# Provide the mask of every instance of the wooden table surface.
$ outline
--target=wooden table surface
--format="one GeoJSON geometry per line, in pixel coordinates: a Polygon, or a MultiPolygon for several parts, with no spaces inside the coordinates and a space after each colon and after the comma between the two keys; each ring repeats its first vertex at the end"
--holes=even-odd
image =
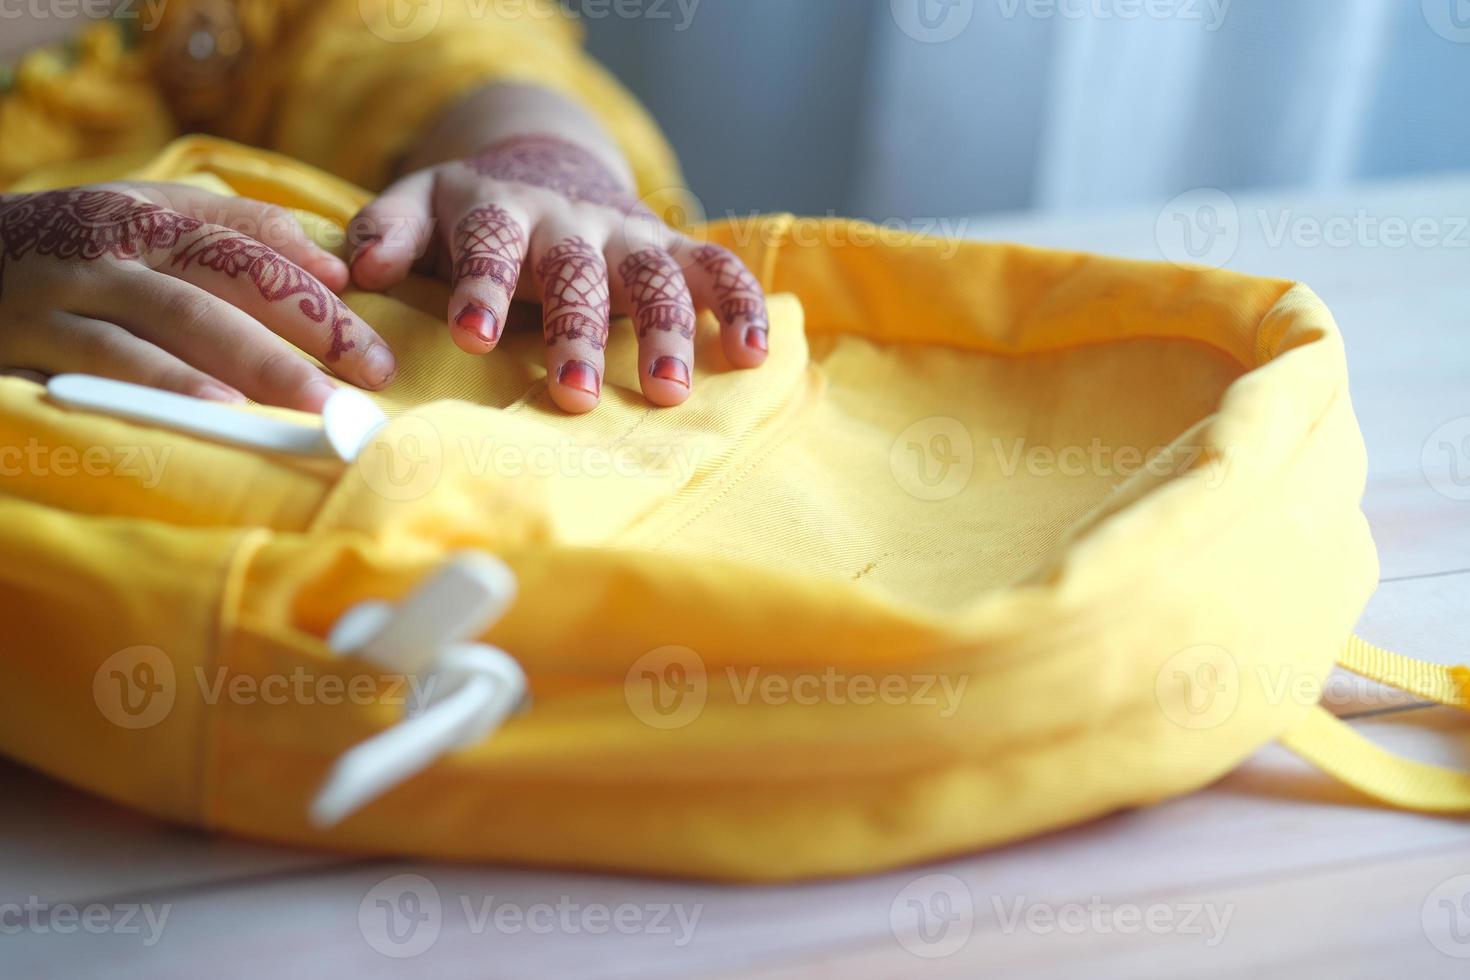
{"type": "MultiPolygon", "coordinates": [[[[183,832],[114,808],[7,763],[0,770],[0,977],[115,978],[426,976],[441,978],[599,977],[841,977],[1173,978],[1470,977],[1470,821],[1397,813],[1367,805],[1272,745],[1231,776],[1192,796],[966,859],[857,881],[751,889],[508,870],[352,860],[183,832]],[[409,912],[438,896],[440,910],[413,933],[388,934],[379,901],[409,912]],[[927,909],[933,929],[922,936],[895,927],[913,908],[927,909]]],[[[1444,663],[1470,660],[1470,227],[1470,177],[1354,188],[1310,201],[1279,197],[1185,198],[1183,209],[1232,268],[1305,280],[1332,306],[1347,338],[1355,401],[1372,460],[1366,507],[1381,551],[1384,582],[1360,625],[1369,640],[1444,663]],[[1417,241],[1402,243],[1397,224],[1417,222],[1417,241]]],[[[1470,767],[1470,717],[1450,709],[1420,707],[1342,677],[1329,691],[1335,710],[1368,736],[1415,758],[1470,767]]],[[[971,222],[967,234],[1153,258],[1177,252],[1175,218],[1153,209],[1077,219],[1016,219],[971,222]]]]}

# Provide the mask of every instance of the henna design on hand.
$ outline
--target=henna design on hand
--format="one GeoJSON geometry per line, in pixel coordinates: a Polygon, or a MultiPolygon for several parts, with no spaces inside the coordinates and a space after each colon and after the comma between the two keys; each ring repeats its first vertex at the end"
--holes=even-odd
{"type": "Polygon", "coordinates": [[[512,137],[484,148],[464,163],[484,177],[550,190],[572,201],[609,207],[628,214],[645,209],[634,194],[613,171],[594,154],[580,145],[549,135],[532,134],[512,137]]]}
{"type": "MultiPolygon", "coordinates": [[[[123,260],[144,260],[152,253],[173,251],[188,236],[207,228],[205,221],[113,191],[77,188],[0,198],[0,290],[7,261],[16,261],[31,253],[49,257],[94,261],[107,257],[123,260]]],[[[330,323],[332,342],[325,360],[334,361],[356,345],[344,336],[351,319],[345,304],[310,274],[259,241],[221,227],[188,244],[172,261],[182,269],[196,263],[234,278],[246,274],[267,301],[281,301],[300,295],[300,311],[315,323],[330,323]]]]}
{"type": "Polygon", "coordinates": [[[266,245],[241,233],[222,228],[206,234],[188,245],[173,258],[173,264],[182,270],[196,264],[233,278],[246,276],[268,302],[278,302],[299,296],[298,309],[310,320],[319,324],[329,324],[331,344],[323,359],[329,363],[339,360],[342,354],[357,347],[355,341],[346,339],[346,331],[351,322],[351,316],[345,304],[314,277],[266,245]]]}
{"type": "Polygon", "coordinates": [[[633,306],[640,340],[653,330],[676,331],[687,340],[695,336],[696,316],[687,288],[683,283],[683,269],[667,252],[655,247],[631,255],[619,266],[622,284],[628,289],[633,306]]]}
{"type": "Polygon", "coordinates": [[[488,279],[504,289],[508,296],[513,296],[516,290],[527,245],[526,233],[508,212],[497,206],[491,205],[474,209],[464,217],[457,227],[455,253],[458,257],[454,270],[454,284],[466,278],[488,279]]]}
{"type": "Polygon", "coordinates": [[[719,302],[718,311],[722,320],[729,324],[744,318],[751,327],[766,331],[769,327],[763,292],[759,283],[738,258],[726,249],[712,245],[704,245],[695,255],[695,262],[712,277],[715,294],[719,302]]]}
{"type": "Polygon", "coordinates": [[[601,254],[582,238],[578,237],[561,242],[546,253],[537,269],[545,310],[545,333],[547,345],[551,346],[562,340],[584,340],[600,350],[605,347],[609,328],[610,292],[605,263],[601,254]]]}
{"type": "Polygon", "coordinates": [[[92,189],[68,189],[0,198],[0,292],[7,261],[17,261],[33,251],[38,256],[95,261],[102,258],[141,259],[150,252],[175,248],[183,235],[201,229],[204,222],[118,192],[92,189]]]}

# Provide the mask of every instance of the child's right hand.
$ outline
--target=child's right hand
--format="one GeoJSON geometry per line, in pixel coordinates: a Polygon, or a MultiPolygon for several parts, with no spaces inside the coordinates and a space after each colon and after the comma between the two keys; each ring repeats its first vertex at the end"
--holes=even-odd
{"type": "Polygon", "coordinates": [[[181,185],[119,183],[0,197],[0,370],[53,374],[75,371],[138,383],[212,400],[241,401],[245,396],[266,404],[318,412],[336,385],[294,349],[292,344],[322,360],[338,377],[373,390],[390,382],[396,365],[387,344],[334,294],[349,283],[346,265],[311,242],[299,224],[283,209],[249,199],[225,197],[181,185]]]}

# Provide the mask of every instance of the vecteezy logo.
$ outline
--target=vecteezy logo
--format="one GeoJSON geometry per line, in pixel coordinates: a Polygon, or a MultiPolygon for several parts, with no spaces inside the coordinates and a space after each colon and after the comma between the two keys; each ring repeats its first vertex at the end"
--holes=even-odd
{"type": "Polygon", "coordinates": [[[359,905],[358,922],[361,934],[372,948],[383,955],[394,958],[412,958],[423,954],[436,944],[442,928],[442,902],[437,888],[426,878],[412,873],[388,878],[374,886],[359,905]]]}
{"type": "Polygon", "coordinates": [[[1425,19],[1434,32],[1447,40],[1457,43],[1470,43],[1470,0],[1422,0],[1422,8],[1425,19]]]}
{"type": "Polygon", "coordinates": [[[1470,959],[1470,873],[1452,878],[1440,884],[1427,897],[1422,907],[1422,923],[1426,937],[1435,948],[1447,956],[1458,959],[1470,959]]]}
{"type": "Polygon", "coordinates": [[[702,712],[708,696],[708,686],[703,659],[693,650],[683,646],[666,646],[651,651],[636,660],[625,675],[624,693],[626,702],[635,716],[646,725],[661,730],[681,728],[693,722],[702,712]]]}
{"type": "Polygon", "coordinates": [[[1236,660],[1227,649],[1214,645],[1204,644],[1187,648],[1176,653],[1163,664],[1156,677],[1156,700],[1167,718],[1181,727],[1192,730],[1210,729],[1222,725],[1232,717],[1238,705],[1241,691],[1240,674],[1236,660]]]}
{"type": "Polygon", "coordinates": [[[975,928],[974,899],[969,887],[955,875],[936,874],[923,877],[912,882],[895,897],[890,907],[890,926],[893,934],[902,947],[913,955],[928,959],[942,958],[954,955],[968,943],[975,928]]]}
{"type": "Polygon", "coordinates": [[[422,39],[434,30],[442,15],[442,0],[359,0],[359,11],[363,21],[372,33],[385,41],[396,43],[411,43],[422,39]]]}
{"type": "Polygon", "coordinates": [[[99,666],[93,676],[93,698],[100,711],[107,720],[124,729],[139,730],[154,727],[168,716],[174,704],[176,693],[175,671],[170,659],[161,649],[151,646],[136,646],[116,652],[99,666]]]}
{"type": "Polygon", "coordinates": [[[1219,268],[1233,260],[1240,243],[1241,225],[1239,210],[1233,199],[1223,191],[1215,188],[1201,188],[1184,193],[1170,201],[1161,212],[1156,223],[1156,240],[1163,258],[1178,265],[1200,265],[1219,268]]]}
{"type": "Polygon", "coordinates": [[[892,13],[895,22],[904,33],[915,40],[924,43],[942,43],[956,38],[966,30],[974,17],[975,0],[890,0],[892,13]]]}
{"type": "Polygon", "coordinates": [[[1458,501],[1470,501],[1470,415],[1449,421],[1436,430],[1424,444],[1421,461],[1424,475],[1432,488],[1446,498],[1458,501]]]}
{"type": "Polygon", "coordinates": [[[947,417],[931,417],[912,424],[899,435],[890,449],[890,469],[894,479],[904,491],[921,500],[936,501],[952,498],[964,490],[970,481],[974,466],[974,445],[968,428],[958,419],[947,417]]]}
{"type": "Polygon", "coordinates": [[[435,426],[425,418],[411,415],[397,418],[365,446],[355,462],[364,480],[373,492],[388,500],[401,503],[421,499],[433,490],[442,475],[444,460],[444,442],[435,426]]]}

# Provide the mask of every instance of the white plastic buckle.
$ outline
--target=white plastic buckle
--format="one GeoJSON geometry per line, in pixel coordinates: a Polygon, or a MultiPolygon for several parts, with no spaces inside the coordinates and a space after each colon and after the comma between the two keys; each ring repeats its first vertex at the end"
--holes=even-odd
{"type": "Polygon", "coordinates": [[[521,666],[503,650],[471,641],[501,617],[515,597],[515,577],[501,561],[479,552],[462,552],[454,557],[398,606],[372,601],[353,607],[340,618],[327,642],[336,655],[357,657],[386,670],[419,678],[421,699],[410,702],[402,722],[351,749],[338,760],[312,804],[310,816],[316,826],[331,827],[383,793],[431,765],[444,754],[483,741],[527,702],[529,684],[521,666]]]}
{"type": "Polygon", "coordinates": [[[61,406],[96,412],[243,447],[292,455],[336,458],[352,463],[389,419],[363,392],[347,387],[339,388],[324,404],[321,425],[306,425],[256,415],[224,405],[134,384],[82,374],[65,374],[52,377],[47,384],[48,395],[61,406]]]}
{"type": "MultiPolygon", "coordinates": [[[[348,751],[337,762],[312,804],[310,817],[317,826],[330,827],[449,752],[484,740],[527,702],[529,683],[518,662],[502,650],[472,641],[503,615],[517,591],[514,575],[504,563],[478,551],[455,555],[431,578],[397,607],[381,602],[366,602],[346,611],[333,630],[328,644],[338,656],[352,656],[420,681],[400,723],[348,751]]],[[[375,403],[356,389],[341,388],[326,401],[320,425],[306,425],[258,416],[222,405],[124,382],[78,374],[54,376],[47,384],[49,396],[64,407],[97,412],[262,451],[354,461],[388,419],[375,403]]]]}

